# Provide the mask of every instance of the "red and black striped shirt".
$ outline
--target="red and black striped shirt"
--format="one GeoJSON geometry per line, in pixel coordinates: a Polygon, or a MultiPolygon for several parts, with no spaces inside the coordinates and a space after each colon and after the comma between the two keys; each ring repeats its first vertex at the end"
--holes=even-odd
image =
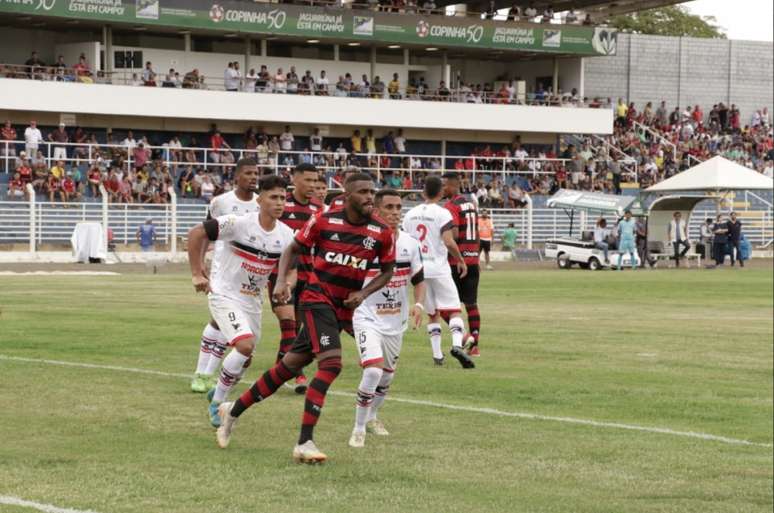
{"type": "Polygon", "coordinates": [[[381,265],[395,262],[395,250],[392,230],[376,217],[371,217],[367,222],[357,225],[352,224],[348,221],[344,210],[334,210],[315,216],[295,237],[296,242],[304,248],[313,250],[313,272],[309,274],[307,285],[301,296],[301,303],[325,303],[333,307],[340,322],[348,323],[352,317],[353,311],[343,306],[343,302],[351,293],[362,289],[370,264],[377,259],[381,265]]]}
{"type": "MultiPolygon", "coordinates": [[[[446,202],[444,207],[451,212],[454,225],[458,230],[458,234],[456,241],[464,261],[466,265],[479,265],[479,258],[480,244],[478,230],[478,214],[476,206],[470,199],[458,194],[446,202]]],[[[451,265],[457,264],[450,253],[448,259],[451,265]]]]}
{"type": "Polygon", "coordinates": [[[329,204],[329,210],[344,209],[345,194],[341,193],[333,198],[332,199],[329,204]]]}
{"type": "MultiPolygon", "coordinates": [[[[316,198],[312,197],[306,203],[302,203],[297,200],[290,190],[286,197],[286,201],[284,210],[280,220],[285,224],[292,229],[294,233],[298,233],[309,220],[313,216],[323,211],[323,204],[316,198]]],[[[299,286],[302,286],[308,279],[308,275],[312,269],[312,258],[311,254],[305,247],[298,259],[297,269],[299,286]]]]}

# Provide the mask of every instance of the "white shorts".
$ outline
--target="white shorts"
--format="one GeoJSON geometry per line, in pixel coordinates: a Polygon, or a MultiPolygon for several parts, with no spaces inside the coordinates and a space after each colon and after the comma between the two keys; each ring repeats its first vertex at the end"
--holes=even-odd
{"type": "Polygon", "coordinates": [[[255,337],[256,343],[260,340],[261,330],[261,310],[253,311],[248,309],[243,305],[236,301],[218,294],[212,293],[209,296],[209,308],[213,319],[217,324],[221,332],[231,347],[238,341],[248,337],[255,337]]]}
{"type": "Polygon", "coordinates": [[[451,275],[447,276],[432,278],[425,277],[424,281],[427,285],[425,302],[424,303],[425,309],[428,315],[433,315],[437,312],[460,312],[460,301],[457,289],[451,275]]]}
{"type": "Polygon", "coordinates": [[[402,346],[403,334],[391,335],[383,334],[371,327],[355,326],[354,331],[355,340],[358,346],[362,368],[379,361],[383,361],[382,366],[386,371],[393,372],[395,370],[402,346]]]}

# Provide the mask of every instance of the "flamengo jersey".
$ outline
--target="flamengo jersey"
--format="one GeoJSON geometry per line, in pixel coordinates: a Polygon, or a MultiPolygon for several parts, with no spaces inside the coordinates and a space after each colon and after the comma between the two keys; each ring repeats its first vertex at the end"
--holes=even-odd
{"type": "Polygon", "coordinates": [[[424,264],[424,274],[426,278],[431,278],[451,276],[451,270],[447,261],[448,251],[442,239],[442,233],[454,227],[452,214],[446,209],[435,203],[424,203],[411,209],[404,217],[402,229],[414,238],[420,242],[421,253],[424,264]]]}
{"type": "Polygon", "coordinates": [[[283,223],[277,222],[274,229],[268,233],[260,225],[258,212],[241,216],[230,215],[218,217],[218,241],[223,241],[224,249],[216,255],[212,265],[218,264],[219,272],[212,277],[211,286],[213,293],[224,296],[236,301],[251,311],[261,311],[261,292],[284,250],[292,242],[293,232],[283,223]]]}
{"type": "Polygon", "coordinates": [[[377,260],[383,264],[395,262],[395,251],[392,231],[378,218],[372,217],[364,224],[354,225],[347,221],[345,210],[333,210],[316,216],[294,237],[297,243],[313,252],[313,271],[308,275],[309,279],[300,299],[302,303],[324,303],[332,306],[339,321],[347,322],[351,320],[353,312],[342,304],[351,292],[362,290],[370,265],[377,260]]]}
{"type": "MultiPolygon", "coordinates": [[[[444,207],[451,212],[455,225],[458,229],[458,234],[456,241],[464,261],[466,265],[479,265],[479,258],[480,244],[478,230],[478,212],[475,203],[471,200],[459,194],[449,200],[444,207]]],[[[457,262],[449,255],[449,263],[453,265],[457,262]]]]}
{"type": "MultiPolygon", "coordinates": [[[[392,279],[386,286],[368,297],[354,312],[353,323],[358,326],[373,328],[380,333],[386,335],[397,335],[403,333],[408,327],[409,302],[408,295],[408,284],[412,277],[422,270],[421,248],[417,240],[400,230],[396,245],[396,262],[392,279]]],[[[376,263],[368,272],[364,285],[368,284],[380,271],[376,263]]]]}
{"type": "Polygon", "coordinates": [[[338,195],[332,199],[329,205],[329,210],[336,209],[343,209],[344,207],[344,202],[345,196],[343,193],[338,195]]]}
{"type": "MultiPolygon", "coordinates": [[[[244,201],[237,197],[235,191],[231,191],[212,198],[208,207],[208,212],[207,219],[216,218],[227,215],[234,215],[241,216],[250,213],[259,211],[259,207],[257,203],[257,194],[253,193],[252,200],[244,201]]],[[[218,266],[217,262],[222,259],[222,255],[218,255],[226,245],[221,241],[216,241],[210,273],[213,278],[218,271],[218,266]]]]}
{"type": "MultiPolygon", "coordinates": [[[[309,220],[313,216],[323,211],[323,205],[318,199],[313,197],[305,204],[300,202],[296,199],[290,190],[286,197],[286,201],[284,210],[280,220],[289,227],[291,228],[294,234],[299,232],[309,220]]],[[[307,251],[303,251],[299,257],[297,266],[298,278],[298,282],[302,283],[308,281],[308,274],[312,269],[312,259],[311,254],[307,251]]]]}

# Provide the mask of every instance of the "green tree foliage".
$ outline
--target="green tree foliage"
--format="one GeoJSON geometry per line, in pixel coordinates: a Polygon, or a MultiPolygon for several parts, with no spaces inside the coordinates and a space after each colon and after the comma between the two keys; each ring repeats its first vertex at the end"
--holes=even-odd
{"type": "Polygon", "coordinates": [[[726,38],[725,34],[717,24],[716,18],[712,16],[701,16],[692,14],[682,6],[668,6],[625,15],[615,16],[610,21],[611,25],[625,32],[654,35],[669,36],[678,36],[704,38],[726,38]]]}

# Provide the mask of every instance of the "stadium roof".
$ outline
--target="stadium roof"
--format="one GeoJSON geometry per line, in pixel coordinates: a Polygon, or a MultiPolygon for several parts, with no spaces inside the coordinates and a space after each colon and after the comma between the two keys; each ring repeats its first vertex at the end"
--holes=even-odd
{"type": "Polygon", "coordinates": [[[646,192],[704,191],[757,190],[772,189],[774,182],[769,178],[753,170],[719,156],[717,156],[678,174],[647,189],[646,192]]]}
{"type": "MultiPolygon", "coordinates": [[[[616,1],[590,0],[538,0],[531,3],[539,11],[550,6],[556,12],[565,11],[571,9],[580,10],[591,14],[594,19],[604,19],[615,15],[628,13],[683,3],[688,0],[620,0],[616,1]]],[[[489,8],[489,0],[473,0],[467,3],[469,11],[486,12],[489,8]]],[[[498,9],[508,8],[515,4],[526,5],[530,2],[518,0],[496,0],[496,5],[498,9]]],[[[438,5],[452,5],[462,3],[458,0],[438,0],[438,5]]]]}

